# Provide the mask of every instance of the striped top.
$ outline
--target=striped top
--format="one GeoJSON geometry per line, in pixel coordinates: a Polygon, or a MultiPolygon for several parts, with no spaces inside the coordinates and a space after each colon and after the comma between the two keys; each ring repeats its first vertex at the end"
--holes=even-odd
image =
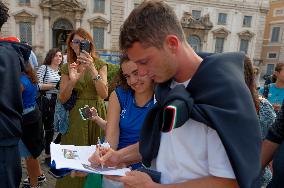
{"type": "MultiPolygon", "coordinates": [[[[42,84],[52,84],[56,85],[59,81],[60,79],[59,70],[56,71],[51,68],[51,67],[47,65],[41,65],[38,70],[37,73],[38,80],[39,84],[39,88],[41,88],[42,84]],[[44,79],[44,77],[46,71],[46,75],[44,79]]],[[[55,93],[56,95],[58,92],[58,90],[57,89],[53,89],[51,90],[47,90],[46,93],[49,94],[55,93]]]]}

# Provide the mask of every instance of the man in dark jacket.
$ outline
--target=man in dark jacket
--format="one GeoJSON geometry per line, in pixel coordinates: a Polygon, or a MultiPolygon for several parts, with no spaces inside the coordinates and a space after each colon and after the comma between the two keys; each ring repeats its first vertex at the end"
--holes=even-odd
{"type": "MultiPolygon", "coordinates": [[[[218,188],[224,187],[259,188],[260,160],[260,148],[261,140],[259,131],[257,114],[249,91],[243,77],[243,70],[244,54],[240,53],[206,54],[196,54],[187,42],[181,25],[173,9],[163,1],[149,0],[142,3],[131,12],[121,28],[120,35],[120,50],[126,52],[130,60],[137,64],[139,76],[149,76],[157,83],[155,94],[156,104],[148,113],[141,129],[139,143],[139,151],[141,155],[145,173],[134,171],[129,172],[125,176],[114,179],[122,182],[126,185],[133,188],[160,187],[192,187],[199,188],[203,187],[218,188]]],[[[107,164],[106,158],[113,155],[106,154],[97,162],[109,166],[113,166],[107,164]]],[[[130,156],[129,152],[117,157],[120,162],[130,156]]],[[[139,158],[129,158],[126,162],[137,160],[139,158]]],[[[117,153],[124,153],[120,149],[117,153]]],[[[129,151],[130,147],[125,149],[129,151]]]]}
{"type": "Polygon", "coordinates": [[[280,111],[277,115],[277,118],[271,128],[270,128],[265,140],[264,141],[262,145],[262,167],[265,167],[273,158],[273,176],[272,180],[268,186],[266,187],[271,188],[280,188],[284,187],[284,182],[283,178],[284,172],[284,104],[283,102],[280,111]]]}
{"type": "MultiPolygon", "coordinates": [[[[13,188],[19,187],[21,179],[21,165],[19,152],[18,147],[18,143],[21,136],[21,123],[22,103],[20,85],[20,78],[21,72],[24,67],[24,63],[28,60],[30,53],[31,48],[26,45],[23,45],[17,42],[13,42],[9,40],[3,39],[0,38],[0,110],[0,177],[1,187],[6,187],[13,188]]],[[[8,13],[8,8],[0,1],[0,32],[2,27],[2,26],[7,20],[9,16],[8,13]]]]}

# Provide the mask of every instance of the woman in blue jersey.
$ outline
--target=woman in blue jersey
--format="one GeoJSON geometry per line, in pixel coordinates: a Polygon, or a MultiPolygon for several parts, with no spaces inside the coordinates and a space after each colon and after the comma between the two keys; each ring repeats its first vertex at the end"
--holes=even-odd
{"type": "Polygon", "coordinates": [[[19,148],[21,157],[25,158],[27,166],[27,170],[29,177],[24,180],[23,185],[24,188],[37,187],[46,180],[45,176],[42,174],[39,162],[37,159],[41,153],[44,147],[43,138],[43,128],[42,124],[41,115],[36,103],[37,89],[37,78],[35,73],[32,68],[31,64],[27,64],[25,68],[24,72],[21,76],[20,81],[21,79],[21,84],[23,107],[22,120],[22,133],[23,131],[22,137],[19,143],[19,148]]]}
{"type": "MultiPolygon", "coordinates": [[[[120,70],[118,76],[117,81],[113,84],[117,86],[111,94],[109,98],[107,113],[107,121],[102,120],[99,116],[93,116],[93,121],[96,121],[97,124],[106,130],[106,139],[110,145],[113,150],[119,150],[133,144],[137,143],[139,139],[140,131],[146,115],[149,110],[154,104],[154,83],[149,77],[145,76],[139,76],[137,66],[134,62],[128,60],[127,57],[122,57],[121,60],[120,70]]],[[[105,178],[104,177],[103,187],[120,187],[118,182],[114,182],[105,178]]],[[[136,164],[131,166],[133,170],[134,169],[138,168],[141,164],[136,164]]]]}

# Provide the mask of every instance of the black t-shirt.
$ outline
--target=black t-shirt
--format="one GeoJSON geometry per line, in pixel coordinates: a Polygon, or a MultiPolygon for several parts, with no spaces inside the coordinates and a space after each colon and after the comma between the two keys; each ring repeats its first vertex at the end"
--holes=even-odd
{"type": "Polygon", "coordinates": [[[273,159],[273,176],[272,180],[268,186],[266,187],[269,188],[283,188],[284,186],[284,151],[284,140],[278,149],[273,159]]]}
{"type": "Polygon", "coordinates": [[[19,139],[21,136],[21,127],[22,115],[21,117],[22,109],[22,99],[20,85],[20,76],[25,64],[24,62],[27,62],[29,57],[31,48],[29,46],[14,42],[0,41],[0,110],[0,146],[10,146],[18,144],[19,139]]]}
{"type": "Polygon", "coordinates": [[[275,143],[280,144],[284,141],[284,102],[283,102],[280,110],[278,114],[277,112],[277,117],[274,123],[271,128],[270,128],[266,137],[266,139],[267,139],[275,143]]]}

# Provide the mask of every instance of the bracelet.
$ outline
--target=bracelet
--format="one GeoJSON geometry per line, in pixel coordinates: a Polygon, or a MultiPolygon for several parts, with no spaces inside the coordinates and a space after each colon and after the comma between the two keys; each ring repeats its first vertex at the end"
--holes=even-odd
{"type": "Polygon", "coordinates": [[[92,79],[95,81],[102,80],[102,78],[98,73],[97,76],[92,79]]]}

